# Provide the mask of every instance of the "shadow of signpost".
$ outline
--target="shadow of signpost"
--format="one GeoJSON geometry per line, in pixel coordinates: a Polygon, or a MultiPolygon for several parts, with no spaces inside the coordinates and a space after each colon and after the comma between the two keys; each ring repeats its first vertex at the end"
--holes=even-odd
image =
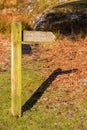
{"type": "Polygon", "coordinates": [[[25,103],[22,107],[22,112],[24,112],[31,109],[41,97],[47,88],[48,88],[58,75],[69,74],[69,73],[73,73],[77,71],[77,69],[69,70],[62,71],[61,69],[58,69],[54,71],[53,72],[40,86],[34,93],[25,103]]]}

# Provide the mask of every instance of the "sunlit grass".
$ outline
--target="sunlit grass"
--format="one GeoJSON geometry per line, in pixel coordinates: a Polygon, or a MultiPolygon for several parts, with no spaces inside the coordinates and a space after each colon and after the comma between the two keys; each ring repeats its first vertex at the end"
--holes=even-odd
{"type": "MultiPolygon", "coordinates": [[[[87,128],[87,110],[86,112],[87,107],[87,103],[86,99],[79,98],[66,102],[57,100],[58,97],[63,97],[61,98],[67,97],[67,94],[64,88],[57,88],[52,91],[54,92],[51,92],[51,84],[43,94],[31,108],[30,110],[27,110],[24,112],[22,117],[17,119],[16,118],[12,116],[10,109],[11,105],[11,83],[10,79],[11,75],[10,76],[10,71],[5,71],[7,72],[0,73],[0,116],[0,130],[60,130],[58,129],[65,130],[77,130],[81,129],[82,130],[86,130],[87,128]]],[[[41,74],[37,71],[36,71],[30,67],[32,69],[24,69],[23,67],[23,73],[22,71],[23,76],[22,81],[22,104],[24,105],[26,101],[30,99],[30,98],[34,93],[40,86],[44,81],[41,74]]],[[[33,100],[35,100],[35,98],[30,101],[32,103],[33,100]]],[[[44,74],[45,80],[46,78],[44,74]]]]}

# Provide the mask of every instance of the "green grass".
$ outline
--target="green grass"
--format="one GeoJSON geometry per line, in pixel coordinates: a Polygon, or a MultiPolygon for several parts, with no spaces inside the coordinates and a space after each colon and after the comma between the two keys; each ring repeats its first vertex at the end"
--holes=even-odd
{"type": "MultiPolygon", "coordinates": [[[[12,116],[10,111],[11,103],[11,90],[10,75],[10,71],[5,71],[7,72],[0,73],[0,130],[87,130],[87,102],[84,98],[84,100],[81,98],[76,99],[69,102],[56,101],[56,97],[61,97],[68,96],[63,88],[56,88],[53,92],[49,91],[51,90],[51,84],[46,90],[41,97],[35,103],[31,109],[24,112],[22,117],[18,119],[12,116]]],[[[43,82],[43,78],[46,79],[45,75],[43,75],[37,71],[36,71],[30,67],[32,69],[23,69],[22,95],[22,104],[24,105],[25,103],[33,94],[43,82]]],[[[33,97],[30,102],[30,106],[32,104],[33,100],[35,100],[38,98],[33,96],[33,97]]]]}

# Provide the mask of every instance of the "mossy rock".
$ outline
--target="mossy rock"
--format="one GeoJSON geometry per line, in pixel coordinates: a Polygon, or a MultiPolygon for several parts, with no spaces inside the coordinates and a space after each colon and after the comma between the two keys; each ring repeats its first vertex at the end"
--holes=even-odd
{"type": "Polygon", "coordinates": [[[72,2],[70,3],[69,3],[58,5],[55,6],[50,9],[45,10],[43,13],[37,16],[34,26],[34,30],[50,31],[55,32],[59,32],[64,35],[70,35],[75,34],[77,35],[82,33],[82,34],[86,35],[87,33],[87,14],[85,8],[86,10],[87,4],[82,4],[78,2],[72,2]],[[85,7],[83,11],[83,6],[85,7]],[[81,6],[81,10],[80,8],[81,6]]]}

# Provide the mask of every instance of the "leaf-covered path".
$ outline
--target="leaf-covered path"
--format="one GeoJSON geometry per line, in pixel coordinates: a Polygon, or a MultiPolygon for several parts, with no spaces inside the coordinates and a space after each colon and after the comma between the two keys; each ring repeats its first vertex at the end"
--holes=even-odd
{"type": "MultiPolygon", "coordinates": [[[[69,89],[65,92],[69,95],[65,98],[61,99],[61,97],[60,96],[58,100],[71,100],[75,96],[76,98],[81,97],[87,98],[87,87],[86,89],[87,83],[87,41],[86,39],[84,40],[81,39],[74,41],[64,38],[64,40],[59,40],[49,44],[37,43],[32,43],[30,49],[30,54],[24,54],[22,57],[22,63],[24,68],[29,68],[29,66],[34,65],[33,69],[34,71],[38,71],[43,74],[45,78],[50,76],[49,75],[54,71],[58,69],[61,69],[62,73],[64,71],[71,71],[70,73],[66,74],[58,75],[52,83],[51,82],[52,88],[51,92],[52,91],[58,87],[66,87],[66,89],[69,89]]],[[[11,43],[10,38],[0,35],[0,71],[2,71],[6,70],[11,67],[11,43]]],[[[27,49],[25,46],[25,53],[27,49]]]]}

